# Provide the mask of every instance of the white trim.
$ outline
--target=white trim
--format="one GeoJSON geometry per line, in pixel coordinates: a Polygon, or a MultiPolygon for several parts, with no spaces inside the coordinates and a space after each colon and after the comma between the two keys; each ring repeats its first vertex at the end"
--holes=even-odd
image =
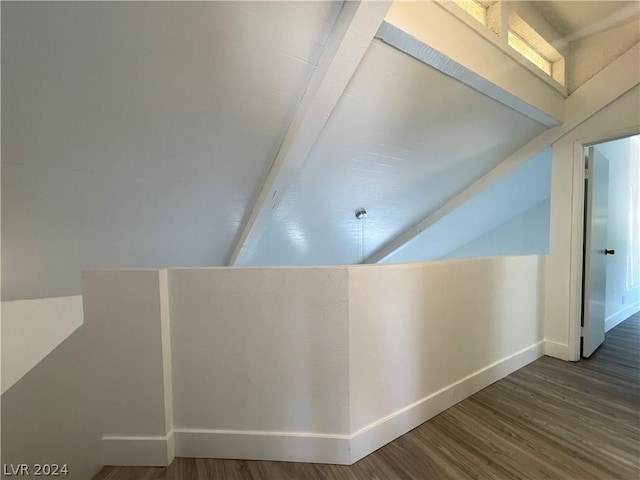
{"type": "Polygon", "coordinates": [[[636,125],[593,135],[575,141],[573,145],[573,170],[572,203],[570,265],[569,312],[569,341],[568,348],[570,361],[578,361],[581,357],[580,347],[581,329],[580,325],[582,309],[582,271],[584,228],[583,224],[584,218],[584,182],[585,178],[584,159],[584,147],[590,145],[633,135],[640,133],[640,125],[636,125]]]}
{"type": "Polygon", "coordinates": [[[543,347],[544,355],[563,360],[571,360],[569,345],[547,340],[543,341],[543,347]]]}
{"type": "MultiPolygon", "coordinates": [[[[172,432],[175,443],[175,457],[218,458],[326,463],[350,465],[464,399],[542,356],[543,352],[543,342],[538,342],[488,366],[448,386],[361,429],[351,435],[341,434],[323,434],[299,432],[277,432],[178,428],[172,432]]],[[[159,464],[157,459],[167,452],[162,437],[104,437],[103,442],[103,452],[107,446],[110,464],[126,465],[159,464]],[[152,442],[152,446],[146,448],[144,442],[152,442]]]]}
{"type": "Polygon", "coordinates": [[[582,288],[583,264],[584,212],[584,200],[585,192],[584,183],[586,175],[584,165],[584,145],[579,142],[574,142],[573,149],[573,179],[571,245],[570,267],[569,312],[569,336],[568,345],[569,361],[579,361],[581,357],[581,320],[583,295],[582,288]]]}
{"type": "Polygon", "coordinates": [[[159,271],[159,289],[160,311],[160,319],[162,358],[163,388],[164,398],[165,423],[164,427],[166,432],[170,432],[173,427],[173,391],[172,368],[171,338],[170,329],[170,313],[168,277],[168,269],[163,269],[159,271]]]}
{"type": "Polygon", "coordinates": [[[102,436],[102,461],[103,465],[131,466],[169,466],[175,457],[175,441],[173,432],[165,436],[102,436]]]}
{"type": "Polygon", "coordinates": [[[476,74],[490,84],[496,86],[535,108],[560,124],[564,119],[564,109],[563,102],[567,92],[565,88],[531,65],[529,61],[513,50],[506,43],[506,39],[502,40],[487,28],[475,22],[467,23],[446,7],[446,2],[394,2],[385,18],[385,22],[405,32],[423,44],[476,74]]]}
{"type": "Polygon", "coordinates": [[[455,61],[409,34],[405,31],[387,22],[383,22],[376,34],[376,38],[416,59],[461,82],[479,92],[522,114],[548,127],[554,127],[560,124],[560,120],[549,113],[540,109],[537,105],[529,103],[498,84],[493,83],[472,70],[455,61]]]}
{"type": "Polygon", "coordinates": [[[611,315],[605,319],[605,332],[607,332],[631,316],[640,311],[640,302],[633,304],[628,306],[611,315]]]}
{"type": "Polygon", "coordinates": [[[176,457],[214,458],[306,462],[313,463],[349,464],[349,435],[343,435],[283,432],[189,429],[175,429],[176,445],[176,457]]]}
{"type": "Polygon", "coordinates": [[[486,387],[541,357],[543,353],[543,342],[538,342],[482,369],[428,396],[365,427],[354,433],[351,437],[351,464],[355,462],[461,401],[486,387]]]}

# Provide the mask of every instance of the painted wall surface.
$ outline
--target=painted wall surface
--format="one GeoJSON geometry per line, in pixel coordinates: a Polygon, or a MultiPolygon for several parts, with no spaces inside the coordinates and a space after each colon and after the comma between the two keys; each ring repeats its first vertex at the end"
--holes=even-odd
{"type": "Polygon", "coordinates": [[[160,272],[156,270],[132,270],[128,271],[92,271],[83,273],[83,289],[85,301],[85,315],[90,323],[93,352],[91,361],[95,362],[96,374],[104,384],[103,393],[97,406],[103,419],[103,434],[108,435],[166,435],[165,419],[163,362],[161,321],[160,272]]]}
{"type": "Polygon", "coordinates": [[[540,356],[539,287],[543,257],[530,256],[412,264],[345,267],[229,268],[85,272],[84,277],[84,324],[2,396],[3,462],[67,462],[74,478],[89,479],[102,464],[163,465],[177,455],[352,463],[460,400],[540,356]]]}
{"type": "Polygon", "coordinates": [[[539,253],[548,253],[549,245],[549,219],[550,199],[546,199],[537,205],[514,217],[490,231],[482,235],[443,257],[447,259],[483,257],[484,256],[517,255],[527,255],[539,253]]]}
{"type": "MultiPolygon", "coordinates": [[[[580,282],[580,268],[571,253],[581,251],[579,240],[581,236],[578,231],[573,231],[574,223],[573,213],[581,205],[583,183],[581,179],[583,166],[581,141],[603,141],[624,134],[630,134],[640,127],[638,123],[638,106],[640,102],[640,87],[636,86],[594,115],[553,145],[550,227],[550,245],[546,271],[545,294],[545,342],[556,346],[544,353],[561,358],[577,360],[577,318],[579,322],[579,306],[580,300],[575,293],[580,282]]],[[[577,222],[575,228],[580,228],[577,222]]]]}
{"type": "Polygon", "coordinates": [[[69,468],[69,479],[88,480],[99,470],[105,460],[101,438],[105,435],[161,436],[166,434],[164,388],[161,333],[160,273],[156,270],[135,271],[85,272],[84,277],[84,324],[2,395],[2,462],[7,463],[67,463],[69,468]]]}
{"type": "Polygon", "coordinates": [[[608,255],[606,261],[606,280],[605,326],[607,330],[637,311],[640,298],[640,281],[639,277],[640,261],[638,257],[638,234],[632,235],[632,229],[638,230],[638,220],[632,222],[631,215],[637,215],[639,204],[638,192],[640,188],[640,177],[638,176],[639,150],[638,135],[634,138],[625,138],[595,146],[608,160],[609,174],[607,237],[607,249],[615,249],[615,255],[608,255]],[[627,278],[631,267],[636,271],[635,279],[627,278]],[[635,183],[635,198],[632,197],[631,181],[635,183]]]}
{"type": "MultiPolygon", "coordinates": [[[[32,466],[36,463],[68,464],[69,475],[61,478],[84,480],[92,478],[102,466],[100,439],[102,428],[99,412],[95,408],[101,386],[95,371],[96,365],[93,359],[91,334],[85,323],[2,395],[2,464],[26,463],[32,466]]],[[[25,478],[41,478],[32,476],[25,478]]]]}
{"type": "MultiPolygon", "coordinates": [[[[444,258],[459,258],[450,254],[472,241],[498,228],[504,223],[528,210],[548,198],[550,194],[551,170],[551,148],[547,148],[495,183],[425,230],[396,252],[383,261],[386,263],[422,261],[444,258]]],[[[530,239],[523,243],[521,237],[506,234],[499,242],[499,254],[510,255],[543,253],[547,250],[544,242],[531,245],[530,239]]],[[[485,249],[478,248],[472,256],[480,257],[494,255],[495,245],[485,249]]]]}
{"type": "Polygon", "coordinates": [[[537,343],[542,339],[541,294],[541,256],[526,256],[367,267],[355,267],[350,270],[350,323],[351,431],[356,432],[429,396],[487,367],[537,343]]]}
{"type": "Polygon", "coordinates": [[[83,309],[81,296],[2,302],[2,318],[1,323],[2,353],[2,394],[69,336],[83,323],[83,309]]]}
{"type": "Polygon", "coordinates": [[[205,269],[169,270],[174,398],[174,419],[176,428],[248,431],[311,432],[326,434],[348,433],[348,309],[347,268],[321,268],[205,269]]]}

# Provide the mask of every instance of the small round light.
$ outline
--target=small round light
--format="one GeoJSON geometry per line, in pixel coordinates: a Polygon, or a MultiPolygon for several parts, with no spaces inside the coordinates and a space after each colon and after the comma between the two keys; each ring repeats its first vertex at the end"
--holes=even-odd
{"type": "Polygon", "coordinates": [[[363,208],[359,208],[361,209],[356,210],[355,215],[358,220],[359,220],[363,219],[367,217],[367,213],[365,209],[363,208]]]}

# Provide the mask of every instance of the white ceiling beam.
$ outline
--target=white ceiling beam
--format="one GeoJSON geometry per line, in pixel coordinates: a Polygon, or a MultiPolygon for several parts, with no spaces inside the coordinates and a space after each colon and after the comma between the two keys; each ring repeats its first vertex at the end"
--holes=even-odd
{"type": "Polygon", "coordinates": [[[360,63],[383,20],[392,2],[345,1],[343,5],[320,59],[282,143],[262,189],[237,241],[228,264],[236,265],[249,248],[254,247],[261,237],[291,182],[300,169],[347,86],[353,74],[360,63]]]}
{"type": "Polygon", "coordinates": [[[490,171],[410,228],[389,242],[365,259],[364,263],[376,263],[386,259],[432,225],[521,165],[545,148],[554,143],[577,127],[596,113],[636,86],[640,83],[640,44],[637,44],[615,60],[567,98],[565,107],[566,109],[565,122],[561,125],[545,131],[505,159],[490,171]]]}
{"type": "Polygon", "coordinates": [[[437,2],[395,2],[390,9],[376,37],[403,52],[536,121],[550,127],[555,127],[564,121],[564,104],[566,90],[543,73],[528,65],[528,61],[514,52],[491,31],[479,23],[473,27],[465,23],[437,2]]]}

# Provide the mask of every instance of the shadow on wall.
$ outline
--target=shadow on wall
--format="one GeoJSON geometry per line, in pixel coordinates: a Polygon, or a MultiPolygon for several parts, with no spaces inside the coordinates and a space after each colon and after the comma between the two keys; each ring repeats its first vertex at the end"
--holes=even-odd
{"type": "Polygon", "coordinates": [[[549,238],[551,166],[551,146],[495,183],[425,230],[401,249],[386,259],[383,263],[389,263],[461,258],[474,258],[501,255],[524,255],[545,253],[549,252],[549,238]]]}
{"type": "Polygon", "coordinates": [[[3,462],[68,462],[71,478],[88,479],[102,464],[161,465],[171,463],[173,456],[262,459],[351,464],[452,405],[541,355],[539,296],[542,259],[538,255],[407,264],[331,267],[229,268],[86,272],[84,291],[85,323],[2,396],[3,462]]]}

